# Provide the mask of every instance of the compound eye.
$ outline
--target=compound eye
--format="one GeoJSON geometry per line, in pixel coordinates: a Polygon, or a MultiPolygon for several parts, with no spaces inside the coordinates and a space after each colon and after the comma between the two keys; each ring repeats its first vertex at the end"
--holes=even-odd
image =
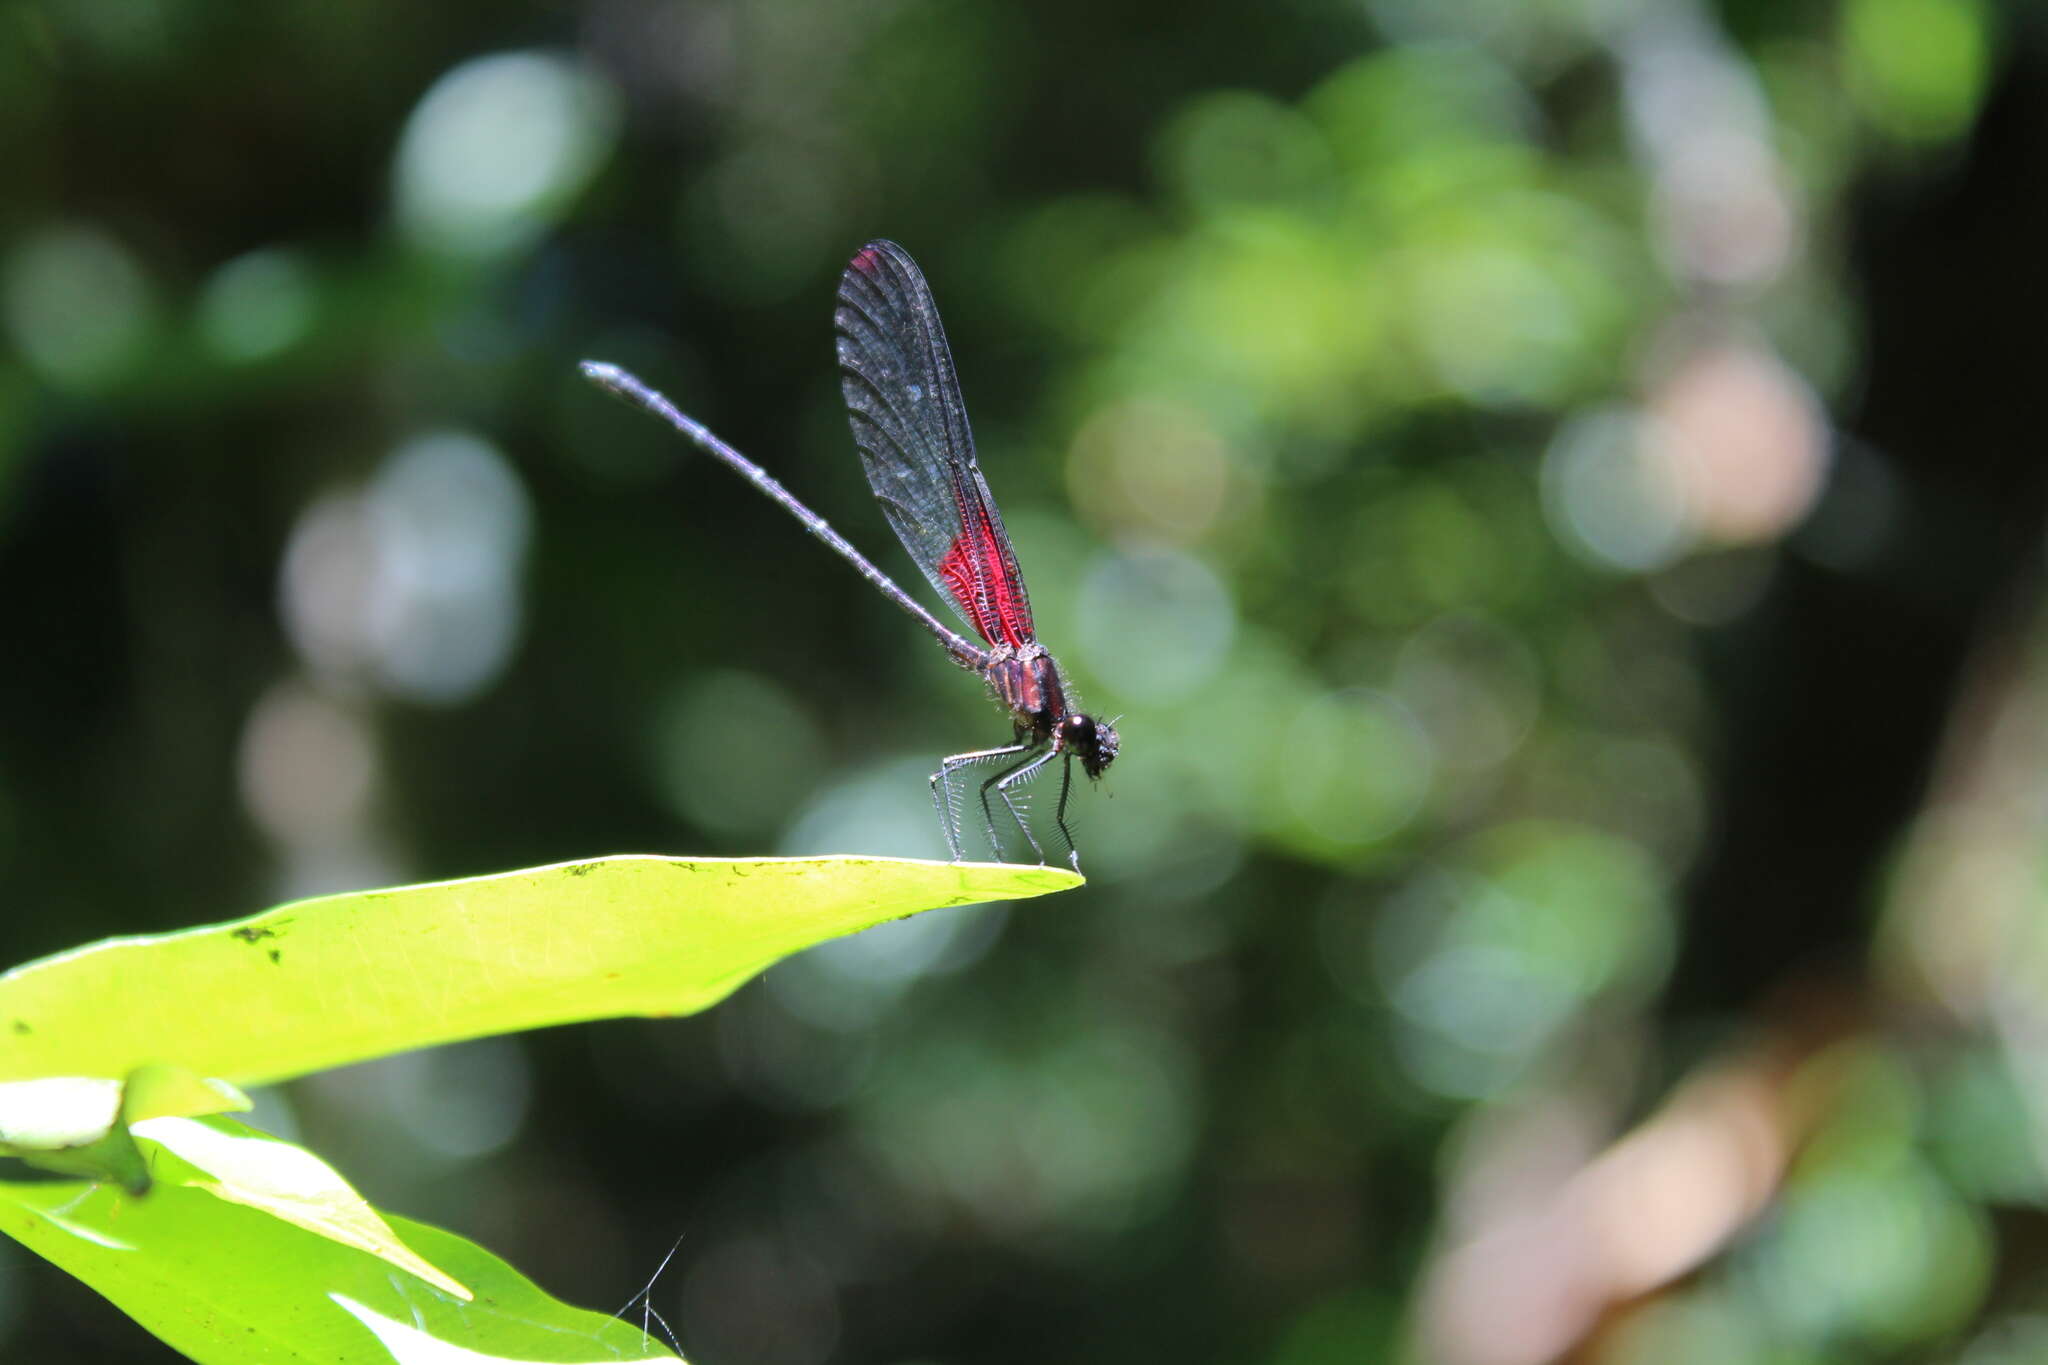
{"type": "Polygon", "coordinates": [[[1084,714],[1071,714],[1062,721],[1061,743],[1080,758],[1089,777],[1097,777],[1116,758],[1118,739],[1113,728],[1084,714]]]}

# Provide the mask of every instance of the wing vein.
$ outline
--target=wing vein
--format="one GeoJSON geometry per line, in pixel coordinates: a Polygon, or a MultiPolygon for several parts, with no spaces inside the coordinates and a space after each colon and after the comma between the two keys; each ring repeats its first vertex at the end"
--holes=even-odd
{"type": "Polygon", "coordinates": [[[836,347],[850,427],[870,484],[889,523],[922,572],[967,624],[991,644],[1019,646],[1036,639],[1029,602],[1006,532],[975,458],[974,445],[949,348],[929,287],[910,256],[892,243],[877,240],[858,252],[842,277],[835,320],[836,347]]]}

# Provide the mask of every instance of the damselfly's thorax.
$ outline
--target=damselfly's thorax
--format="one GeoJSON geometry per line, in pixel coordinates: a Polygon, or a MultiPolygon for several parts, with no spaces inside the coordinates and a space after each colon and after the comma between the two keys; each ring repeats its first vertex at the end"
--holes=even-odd
{"type": "Polygon", "coordinates": [[[1042,645],[1034,641],[1018,646],[999,644],[990,651],[982,671],[993,693],[1011,713],[1019,738],[1040,745],[1050,743],[1054,752],[1080,759],[1089,778],[1098,778],[1118,754],[1118,737],[1112,725],[1070,710],[1067,693],[1055,659],[1042,645]]]}
{"type": "Polygon", "coordinates": [[[992,692],[1010,713],[1021,739],[1027,736],[1035,743],[1047,743],[1068,711],[1064,686],[1055,660],[1043,646],[1034,641],[1018,646],[999,644],[990,650],[980,669],[992,692]]]}

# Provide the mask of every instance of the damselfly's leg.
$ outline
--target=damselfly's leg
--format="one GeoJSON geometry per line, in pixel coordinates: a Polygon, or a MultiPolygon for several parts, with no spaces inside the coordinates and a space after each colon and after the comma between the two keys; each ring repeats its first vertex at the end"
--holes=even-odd
{"type": "MultiPolygon", "coordinates": [[[[964,860],[960,813],[952,780],[954,773],[963,768],[1027,753],[1036,746],[1026,742],[1019,742],[1012,745],[954,755],[944,759],[940,768],[930,779],[934,803],[940,817],[952,861],[959,862],[964,860]]],[[[995,843],[992,817],[987,822],[993,855],[1000,858],[1000,849],[995,843]]]]}
{"type": "Polygon", "coordinates": [[[979,794],[987,837],[1001,857],[989,793],[993,787],[1001,796],[1009,813],[1042,865],[1044,854],[1020,808],[1004,789],[1007,780],[1014,774],[1041,761],[1036,746],[1032,745],[1031,750],[1016,762],[984,779],[980,785],[979,794]]]}
{"type": "Polygon", "coordinates": [[[1056,808],[1056,825],[1067,847],[1069,860],[1074,870],[1079,873],[1078,850],[1065,820],[1071,786],[1072,756],[1069,752],[1063,771],[1060,792],[1056,808]]]}
{"type": "Polygon", "coordinates": [[[1029,781],[1060,751],[1048,748],[1042,752],[1035,753],[984,781],[980,790],[985,814],[993,824],[988,804],[988,791],[993,787],[1022,831],[1042,866],[1045,861],[1045,853],[1029,826],[1011,793],[1011,788],[1029,781]]]}
{"type": "Polygon", "coordinates": [[[1042,762],[1039,741],[1024,740],[1019,743],[1025,752],[1017,761],[993,774],[980,784],[979,797],[984,816],[984,828],[991,847],[1000,859],[1002,855],[989,796],[992,787],[1002,794],[1006,808],[1042,864],[1045,857],[1019,806],[1002,789],[1013,774],[1042,762]]]}

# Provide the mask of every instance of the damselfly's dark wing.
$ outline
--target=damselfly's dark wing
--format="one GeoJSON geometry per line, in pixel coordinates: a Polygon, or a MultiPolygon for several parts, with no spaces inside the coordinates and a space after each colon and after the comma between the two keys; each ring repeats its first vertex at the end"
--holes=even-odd
{"type": "Polygon", "coordinates": [[[975,458],[973,442],[947,342],[928,285],[912,258],[896,244],[878,239],[858,251],[842,276],[835,313],[837,352],[852,431],[873,491],[892,527],[928,579],[989,645],[1020,646],[1036,639],[1030,606],[1009,538],[975,458]]]}

